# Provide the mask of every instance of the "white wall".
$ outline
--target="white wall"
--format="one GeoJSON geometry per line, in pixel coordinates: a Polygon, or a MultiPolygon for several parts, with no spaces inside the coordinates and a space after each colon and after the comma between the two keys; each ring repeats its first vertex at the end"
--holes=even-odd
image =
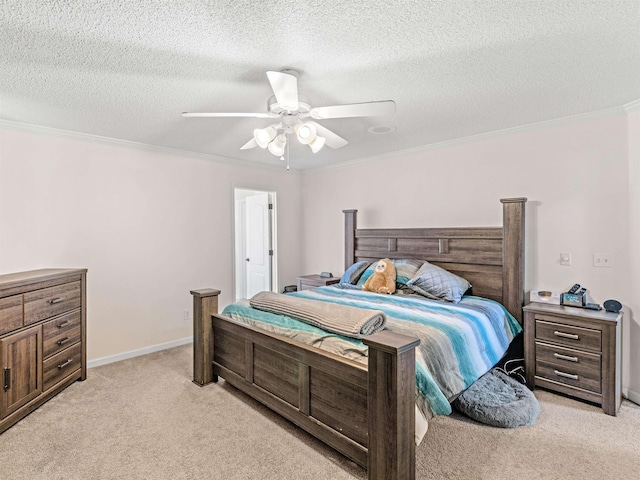
{"type": "Polygon", "coordinates": [[[628,305],[634,317],[627,321],[629,361],[634,373],[627,378],[629,393],[629,397],[637,403],[640,403],[640,365],[640,233],[640,100],[628,114],[629,177],[629,233],[630,271],[628,305]]]}
{"type": "MultiPolygon", "coordinates": [[[[561,292],[577,282],[589,288],[592,300],[599,303],[614,297],[629,307],[633,302],[636,292],[629,289],[630,270],[629,237],[628,132],[627,117],[621,109],[619,114],[610,114],[498,134],[445,146],[416,151],[362,164],[311,172],[302,177],[304,272],[329,270],[337,274],[343,271],[343,221],[341,209],[359,209],[358,225],[363,228],[441,226],[492,226],[501,224],[502,207],[499,198],[521,196],[529,198],[526,208],[526,289],[546,289],[561,292]],[[607,253],[613,256],[613,268],[595,268],[592,263],[592,253],[607,253]],[[572,252],[572,265],[568,267],[560,265],[560,252],[572,252]]],[[[627,311],[623,360],[627,386],[640,387],[640,368],[637,361],[640,338],[637,319],[632,319],[627,311]]],[[[637,228],[638,216],[632,219],[637,228]]]]}
{"type": "Polygon", "coordinates": [[[183,319],[183,309],[192,309],[190,289],[210,287],[222,289],[221,306],[230,302],[232,293],[233,238],[232,227],[233,185],[245,185],[277,191],[279,246],[287,255],[281,255],[278,267],[281,285],[292,283],[300,271],[300,178],[296,173],[242,167],[200,159],[38,133],[0,129],[0,229],[2,233],[0,273],[48,267],[88,267],[88,356],[90,360],[143,348],[191,336],[191,323],[183,319]]]}

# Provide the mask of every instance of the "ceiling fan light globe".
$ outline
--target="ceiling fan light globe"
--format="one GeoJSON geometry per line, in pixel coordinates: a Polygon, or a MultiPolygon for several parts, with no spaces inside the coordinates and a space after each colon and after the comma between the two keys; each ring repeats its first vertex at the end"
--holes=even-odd
{"type": "Polygon", "coordinates": [[[315,139],[317,135],[317,131],[314,125],[310,123],[304,123],[296,126],[296,134],[300,143],[308,145],[315,139]]]}
{"type": "Polygon", "coordinates": [[[275,139],[268,144],[268,148],[269,152],[275,156],[280,157],[284,155],[284,153],[286,142],[286,138],[282,135],[278,135],[275,139]]]}
{"type": "Polygon", "coordinates": [[[261,129],[254,129],[254,138],[257,144],[262,148],[267,148],[267,145],[276,137],[277,131],[271,126],[261,129]]]}
{"type": "Polygon", "coordinates": [[[325,144],[326,140],[325,137],[320,136],[316,136],[313,140],[313,141],[309,143],[309,146],[314,154],[321,150],[325,144]]]}

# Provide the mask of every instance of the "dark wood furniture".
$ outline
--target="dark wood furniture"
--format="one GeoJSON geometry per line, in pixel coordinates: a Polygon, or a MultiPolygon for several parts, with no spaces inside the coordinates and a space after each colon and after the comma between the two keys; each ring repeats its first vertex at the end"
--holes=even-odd
{"type": "Polygon", "coordinates": [[[340,282],[340,277],[322,277],[316,274],[317,275],[309,275],[297,277],[297,290],[300,291],[315,288],[321,286],[325,286],[334,284],[340,282]]]}
{"type": "MultiPolygon", "coordinates": [[[[385,331],[374,334],[363,341],[369,347],[368,366],[363,365],[256,328],[241,324],[218,314],[218,289],[192,290],[194,305],[194,382],[201,386],[217,380],[219,376],[366,468],[369,479],[408,480],[415,478],[415,350],[419,340],[385,331]]],[[[345,210],[345,267],[359,260],[376,260],[380,258],[409,258],[429,261],[467,278],[473,285],[473,293],[500,301],[520,322],[522,317],[524,265],[524,198],[503,199],[503,226],[484,228],[441,228],[357,229],[356,210],[345,210]]]]}
{"type": "Polygon", "coordinates": [[[7,429],[75,381],[86,379],[86,269],[44,269],[32,271],[0,275],[0,357],[2,372],[2,388],[0,396],[0,433],[7,429]]]}
{"type": "Polygon", "coordinates": [[[621,343],[622,313],[612,313],[548,304],[532,303],[524,307],[525,361],[527,385],[542,387],[601,405],[605,413],[616,416],[621,403],[621,343]]]}

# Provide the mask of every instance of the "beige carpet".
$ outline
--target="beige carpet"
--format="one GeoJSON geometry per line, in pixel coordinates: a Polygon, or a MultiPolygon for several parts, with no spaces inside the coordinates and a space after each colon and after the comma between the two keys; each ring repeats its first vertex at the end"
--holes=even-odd
{"type": "MultiPolygon", "coordinates": [[[[88,380],[75,384],[0,436],[0,476],[1,480],[26,479],[292,479],[365,479],[367,472],[223,382],[202,388],[191,383],[191,346],[185,346],[89,370],[88,380]]],[[[536,390],[543,410],[535,426],[506,430],[481,425],[457,415],[434,418],[424,443],[417,449],[417,479],[592,479],[637,478],[640,467],[640,407],[624,401],[619,417],[606,416],[599,408],[542,391],[536,390]]]]}

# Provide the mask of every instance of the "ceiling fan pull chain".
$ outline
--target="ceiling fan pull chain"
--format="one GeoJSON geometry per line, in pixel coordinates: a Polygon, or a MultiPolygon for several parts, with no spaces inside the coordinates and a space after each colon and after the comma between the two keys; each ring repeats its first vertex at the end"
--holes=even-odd
{"type": "Polygon", "coordinates": [[[289,146],[289,142],[287,142],[286,147],[286,168],[288,172],[290,169],[290,163],[289,146]]]}

